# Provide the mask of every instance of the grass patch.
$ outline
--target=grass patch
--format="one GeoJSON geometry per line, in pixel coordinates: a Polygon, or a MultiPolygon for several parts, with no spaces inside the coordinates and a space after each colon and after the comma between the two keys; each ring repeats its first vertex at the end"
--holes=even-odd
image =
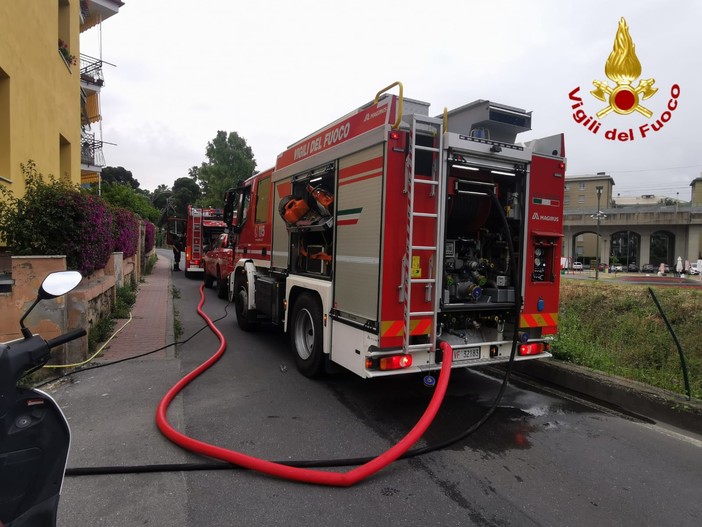
{"type": "Polygon", "coordinates": [[[88,352],[91,354],[97,350],[98,344],[104,342],[109,338],[113,331],[115,322],[111,316],[107,316],[99,319],[93,326],[88,333],[88,352]]]}
{"type": "Polygon", "coordinates": [[[145,265],[144,274],[145,276],[151,274],[156,263],[158,259],[158,255],[154,253],[148,258],[145,265]]]}
{"type": "Polygon", "coordinates": [[[112,318],[119,319],[128,318],[131,310],[136,301],[137,291],[131,282],[130,284],[117,288],[115,305],[111,314],[112,318]]]}
{"type": "Polygon", "coordinates": [[[133,279],[129,284],[117,288],[115,303],[109,315],[101,318],[89,329],[88,336],[88,350],[90,354],[94,353],[97,349],[98,344],[102,343],[108,340],[113,333],[116,319],[124,319],[129,318],[130,312],[136,301],[137,291],[136,283],[133,279]]]}
{"type": "MultiPolygon", "coordinates": [[[[648,291],[648,286],[562,280],[560,289],[559,334],[553,345],[553,353],[556,358],[680,393],[686,394],[678,350],[648,291]]],[[[702,341],[698,338],[702,324],[702,291],[675,287],[654,288],[655,293],[679,340],[687,361],[692,397],[702,398],[702,341]]]]}

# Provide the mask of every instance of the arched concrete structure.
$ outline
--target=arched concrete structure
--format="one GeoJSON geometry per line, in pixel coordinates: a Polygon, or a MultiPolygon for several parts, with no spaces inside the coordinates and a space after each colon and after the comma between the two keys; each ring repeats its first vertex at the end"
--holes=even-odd
{"type": "MultiPolygon", "coordinates": [[[[631,231],[640,237],[638,266],[648,263],[656,265],[661,262],[648,262],[651,251],[651,237],[657,232],[668,232],[672,242],[666,263],[672,266],[679,256],[686,260],[695,261],[702,257],[702,206],[656,206],[632,206],[603,208],[606,218],[600,220],[600,253],[602,263],[609,264],[612,236],[621,231],[631,231]]],[[[595,239],[597,228],[596,219],[592,217],[597,210],[567,210],[564,214],[564,233],[563,256],[575,257],[580,246],[584,256],[593,258],[596,253],[595,239]]]]}

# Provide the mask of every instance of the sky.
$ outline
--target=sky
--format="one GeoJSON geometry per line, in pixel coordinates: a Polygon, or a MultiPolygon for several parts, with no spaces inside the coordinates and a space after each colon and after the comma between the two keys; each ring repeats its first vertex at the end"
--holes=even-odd
{"type": "Polygon", "coordinates": [[[206,161],[205,148],[219,130],[238,133],[253,150],[258,171],[274,166],[277,155],[295,142],[374,98],[376,91],[398,80],[403,83],[405,97],[429,102],[432,116],[482,98],[532,111],[532,131],[519,135],[518,142],[565,132],[568,176],[605,172],[615,179],[614,197],[653,194],[689,201],[692,180],[702,175],[702,151],[698,125],[702,112],[702,30],[702,2],[687,0],[676,2],[638,0],[573,2],[561,0],[500,1],[438,0],[355,0],[351,3],[326,0],[274,0],[251,2],[224,0],[127,0],[117,15],[81,35],[81,52],[115,65],[105,65],[101,105],[103,141],[106,165],[126,167],[148,191],[188,175],[188,169],[206,161]],[[654,79],[655,94],[639,103],[651,112],[650,119],[640,113],[595,115],[609,104],[590,95],[595,80],[618,86],[604,72],[621,17],[625,18],[642,70],[633,87],[642,79],[654,79]],[[576,111],[590,119],[591,130],[573,118],[576,111]]]}

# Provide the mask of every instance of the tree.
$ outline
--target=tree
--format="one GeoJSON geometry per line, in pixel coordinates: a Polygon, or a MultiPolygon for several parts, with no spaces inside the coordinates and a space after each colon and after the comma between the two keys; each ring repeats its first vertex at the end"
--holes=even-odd
{"type": "Polygon", "coordinates": [[[256,166],[252,150],[247,144],[245,139],[241,137],[235,132],[218,131],[216,137],[208,143],[206,150],[207,161],[202,163],[200,167],[193,167],[189,172],[190,176],[196,178],[202,189],[202,197],[198,203],[204,207],[222,207],[225,192],[230,188],[235,187],[253,174],[256,166]]]}
{"type": "Polygon", "coordinates": [[[153,192],[151,195],[151,202],[154,207],[161,211],[167,206],[168,198],[172,197],[173,192],[168,186],[164,184],[160,184],[153,192]]]}
{"type": "MultiPolygon", "coordinates": [[[[183,218],[187,216],[187,206],[194,204],[200,199],[202,193],[200,188],[196,181],[190,177],[181,177],[176,180],[173,185],[173,189],[171,198],[169,202],[176,216],[183,218]]],[[[170,211],[167,215],[171,215],[170,211]]]]}
{"type": "Polygon", "coordinates": [[[659,198],[658,204],[660,204],[666,206],[672,206],[678,203],[678,201],[672,198],[668,197],[664,197],[660,199],[659,198]]]}
{"type": "Polygon", "coordinates": [[[120,166],[121,167],[104,167],[101,172],[101,178],[103,183],[120,183],[128,185],[135,190],[140,188],[140,184],[133,176],[131,172],[120,166]]]}
{"type": "Polygon", "coordinates": [[[125,183],[107,183],[102,185],[102,198],[113,206],[127,209],[147,220],[155,223],[159,217],[159,210],[153,206],[148,198],[142,194],[136,189],[125,183]]]}

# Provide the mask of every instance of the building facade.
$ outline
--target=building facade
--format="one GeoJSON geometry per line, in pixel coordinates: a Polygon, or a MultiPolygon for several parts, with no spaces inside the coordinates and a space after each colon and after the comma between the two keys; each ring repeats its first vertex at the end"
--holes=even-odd
{"type": "Polygon", "coordinates": [[[565,178],[563,255],[591,266],[597,259],[605,265],[620,264],[625,268],[631,265],[638,267],[647,264],[657,267],[662,263],[674,266],[679,256],[684,261],[697,261],[702,255],[702,178],[695,179],[691,184],[691,200],[686,202],[644,194],[635,199],[617,197],[614,191],[615,180],[604,172],[595,175],[569,176],[565,178]]]}
{"type": "Polygon", "coordinates": [[[123,3],[118,0],[3,0],[0,4],[0,183],[12,190],[16,197],[24,196],[24,177],[20,166],[32,160],[39,172],[78,184],[82,183],[81,173],[100,171],[101,165],[88,163],[101,160],[101,156],[85,157],[86,133],[90,134],[90,103],[99,108],[97,95],[89,102],[90,95],[99,92],[95,70],[83,74],[89,65],[94,68],[94,61],[84,61],[80,54],[80,34],[118,12],[123,3]]]}

